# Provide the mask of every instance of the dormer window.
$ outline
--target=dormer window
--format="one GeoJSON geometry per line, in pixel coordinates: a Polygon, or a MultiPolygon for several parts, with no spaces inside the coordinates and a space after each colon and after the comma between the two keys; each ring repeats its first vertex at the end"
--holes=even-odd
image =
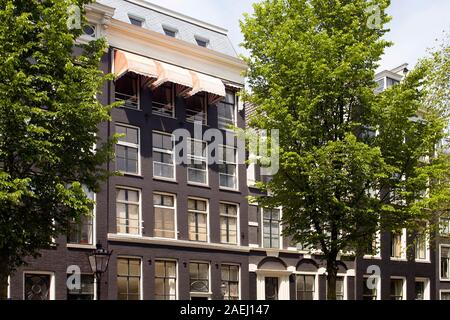
{"type": "Polygon", "coordinates": [[[209,40],[205,38],[199,37],[196,36],[195,39],[198,45],[202,47],[208,47],[209,41],[209,40]]]}
{"type": "Polygon", "coordinates": [[[163,26],[163,30],[166,36],[174,37],[175,38],[177,34],[178,30],[174,28],[167,26],[163,26]]]}
{"type": "Polygon", "coordinates": [[[145,20],[145,19],[140,18],[132,16],[129,16],[130,23],[136,26],[142,27],[145,20]]]}

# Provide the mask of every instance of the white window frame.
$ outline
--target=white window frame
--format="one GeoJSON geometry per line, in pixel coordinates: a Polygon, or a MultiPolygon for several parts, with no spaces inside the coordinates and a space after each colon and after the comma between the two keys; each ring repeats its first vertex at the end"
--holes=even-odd
{"type": "Polygon", "coordinates": [[[234,149],[235,151],[235,162],[225,162],[225,160],[222,164],[222,159],[219,159],[219,164],[234,165],[235,167],[235,187],[233,188],[228,187],[220,185],[220,179],[221,175],[224,175],[229,177],[233,175],[231,175],[226,173],[221,173],[219,169],[219,189],[226,190],[238,191],[239,189],[239,167],[238,165],[239,161],[238,157],[239,151],[238,153],[237,147],[233,146],[223,145],[225,144],[219,144],[218,146],[219,148],[230,149],[234,149]]]}
{"type": "Polygon", "coordinates": [[[446,282],[450,282],[450,259],[449,257],[448,270],[449,278],[442,278],[442,262],[441,264],[442,256],[442,247],[446,247],[450,249],[450,244],[440,244],[439,247],[439,262],[438,260],[439,266],[439,277],[440,281],[446,282]]]}
{"type": "MultiPolygon", "coordinates": [[[[136,148],[137,150],[137,173],[117,170],[124,174],[128,175],[141,176],[141,144],[140,129],[139,127],[121,123],[117,122],[116,124],[115,122],[115,133],[117,133],[117,130],[116,130],[118,126],[127,127],[133,129],[137,129],[138,144],[131,143],[123,141],[117,141],[117,145],[118,145],[131,148],[136,148]]],[[[116,154],[116,158],[117,160],[117,156],[116,154]]]]}
{"type": "Polygon", "coordinates": [[[171,137],[172,145],[172,150],[170,151],[166,150],[168,149],[163,149],[157,148],[152,144],[152,162],[153,178],[155,179],[169,181],[176,181],[176,167],[177,167],[175,163],[175,151],[174,135],[170,133],[160,131],[156,130],[152,130],[152,143],[153,141],[153,134],[158,134],[162,135],[169,136],[171,137]],[[172,159],[173,173],[173,178],[164,177],[162,176],[156,176],[155,173],[155,163],[167,165],[166,163],[162,163],[157,161],[155,161],[153,156],[154,152],[158,152],[167,154],[171,155],[172,159]]]}
{"type": "MultiPolygon", "coordinates": [[[[390,256],[390,260],[399,261],[405,261],[407,260],[406,253],[407,244],[406,241],[407,237],[407,233],[406,228],[403,228],[401,234],[401,255],[400,257],[396,257],[390,256]]],[[[389,244],[392,246],[392,243],[389,244]]]]}
{"type": "Polygon", "coordinates": [[[26,292],[25,288],[26,286],[25,279],[25,275],[29,274],[42,275],[49,275],[50,277],[49,299],[50,300],[55,300],[55,276],[54,272],[42,271],[34,271],[30,270],[32,271],[24,271],[23,274],[23,300],[25,300],[25,296],[26,292]]]}
{"type": "MultiPolygon", "coordinates": [[[[174,232],[175,236],[174,238],[170,238],[160,237],[154,236],[154,238],[161,239],[167,239],[178,240],[178,236],[179,232],[178,230],[177,211],[177,198],[176,194],[175,194],[164,192],[155,191],[151,194],[153,195],[157,194],[155,195],[172,196],[174,199],[174,208],[173,206],[174,212],[174,228],[175,228],[174,232]]],[[[153,202],[153,209],[156,207],[161,208],[170,208],[168,207],[163,206],[159,205],[155,205],[153,202]]],[[[155,234],[155,225],[154,223],[153,234],[155,234]]],[[[155,211],[153,210],[153,218],[155,218],[155,211]]]]}
{"type": "MultiPolygon", "coordinates": [[[[417,242],[416,243],[414,250],[415,256],[415,261],[417,262],[421,262],[430,263],[430,250],[429,239],[429,235],[427,232],[425,235],[425,259],[417,258],[417,242]]],[[[418,239],[415,240],[418,241],[420,240],[418,239]]]]}
{"type": "MultiPolygon", "coordinates": [[[[402,299],[400,300],[407,300],[407,281],[406,277],[396,276],[391,276],[389,279],[389,291],[390,289],[390,281],[393,280],[402,280],[402,299]]],[[[389,299],[390,301],[391,294],[390,290],[389,293],[389,299]]]]}
{"type": "Polygon", "coordinates": [[[9,275],[7,278],[7,299],[11,299],[11,280],[9,275]]]}
{"type": "Polygon", "coordinates": [[[365,254],[363,257],[363,259],[381,259],[381,234],[380,230],[377,230],[375,236],[376,250],[376,254],[373,255],[369,254],[365,254]]]}
{"type": "Polygon", "coordinates": [[[439,231],[439,235],[442,237],[450,237],[450,218],[442,218],[442,216],[439,220],[439,227],[440,225],[439,231]],[[446,227],[449,231],[448,233],[444,233],[443,231],[442,224],[443,224],[442,220],[447,220],[446,227]]]}
{"type": "MultiPolygon", "coordinates": [[[[118,260],[121,259],[132,259],[139,260],[140,262],[140,279],[139,283],[140,287],[139,293],[140,297],[139,301],[142,300],[144,300],[143,297],[143,258],[141,257],[129,255],[118,255],[116,261],[116,268],[118,265],[118,260]]],[[[116,277],[115,281],[117,286],[117,281],[119,276],[117,272],[116,273],[116,277]]]]}
{"type": "Polygon", "coordinates": [[[191,154],[191,151],[189,147],[187,150],[187,158],[188,164],[186,167],[187,183],[193,185],[208,186],[209,184],[209,176],[208,155],[208,143],[205,141],[197,139],[192,138],[188,138],[188,141],[195,142],[197,143],[200,142],[205,146],[205,155],[200,157],[191,154]],[[194,160],[199,160],[203,163],[204,161],[205,167],[205,171],[204,169],[205,177],[205,183],[203,183],[192,181],[189,180],[189,170],[199,171],[203,171],[203,170],[192,168],[190,168],[191,161],[196,161],[194,160]]]}
{"type": "Polygon", "coordinates": [[[97,240],[96,237],[96,221],[97,213],[96,215],[97,203],[97,193],[93,193],[93,199],[94,203],[92,213],[92,243],[90,244],[86,244],[68,243],[67,242],[66,247],[71,248],[69,247],[76,248],[94,248],[97,240]]]}
{"type": "Polygon", "coordinates": [[[263,207],[257,207],[260,208],[261,226],[260,232],[261,234],[261,248],[262,248],[270,250],[270,249],[275,250],[279,250],[283,248],[282,226],[282,222],[281,224],[283,214],[282,213],[282,207],[277,207],[272,209],[278,209],[280,213],[279,222],[279,246],[276,248],[269,248],[264,246],[264,209],[268,209],[263,207]]]}
{"type": "Polygon", "coordinates": [[[189,291],[190,299],[192,299],[192,297],[205,297],[209,299],[207,300],[211,300],[213,292],[212,293],[211,282],[211,263],[207,261],[196,260],[193,260],[189,261],[189,269],[191,263],[203,264],[207,264],[208,266],[208,292],[203,293],[201,292],[191,292],[191,280],[189,275],[189,291]]]}
{"type": "MultiPolygon", "coordinates": [[[[142,110],[141,105],[141,101],[140,97],[141,93],[141,78],[138,74],[136,81],[136,87],[137,85],[136,92],[136,108],[134,108],[127,106],[124,102],[124,104],[119,106],[119,108],[121,108],[133,110],[138,111],[142,110]]],[[[114,102],[124,100],[126,99],[116,99],[116,81],[118,81],[119,80],[115,80],[114,85],[114,102]]],[[[127,96],[129,95],[127,95],[123,93],[119,93],[119,94],[127,96]]],[[[130,97],[132,97],[132,96],[128,96],[130,97]]],[[[125,73],[124,76],[126,75],[125,73]]]]}
{"type": "Polygon", "coordinates": [[[298,301],[303,301],[301,300],[297,300],[297,276],[300,275],[314,276],[314,289],[313,300],[319,300],[319,272],[297,271],[294,272],[295,278],[295,300],[298,301]]]}
{"type": "Polygon", "coordinates": [[[236,203],[224,201],[220,201],[219,204],[219,222],[222,216],[231,217],[233,216],[226,215],[222,215],[222,214],[220,211],[220,204],[234,205],[237,207],[236,222],[237,226],[236,233],[237,231],[236,238],[236,243],[219,242],[227,245],[240,246],[241,243],[240,238],[240,207],[239,203],[236,203]]]}
{"type": "MultiPolygon", "coordinates": [[[[115,232],[117,233],[116,234],[129,236],[132,237],[142,237],[143,226],[142,209],[142,190],[137,188],[119,185],[118,184],[115,188],[116,195],[115,199],[116,213],[116,230],[117,232],[117,201],[118,203],[117,197],[117,193],[118,189],[134,191],[137,191],[139,195],[139,200],[138,204],[139,206],[138,215],[139,217],[138,226],[139,234],[123,233],[115,232]]],[[[128,204],[131,202],[125,202],[119,201],[120,203],[124,203],[128,204]]],[[[137,204],[133,202],[132,202],[131,204],[137,204]]]]}
{"type": "Polygon", "coordinates": [[[375,287],[376,293],[376,299],[374,300],[381,300],[381,276],[377,275],[377,276],[368,274],[370,275],[363,275],[363,280],[362,297],[364,301],[364,286],[367,286],[367,283],[366,283],[369,277],[374,278],[376,281],[376,289],[375,287]]]}
{"type": "MultiPolygon", "coordinates": [[[[221,262],[219,266],[220,267],[220,271],[221,273],[221,268],[223,265],[230,266],[237,266],[238,268],[238,282],[239,280],[238,289],[238,299],[236,300],[241,300],[241,289],[242,281],[241,272],[242,268],[240,264],[234,263],[221,262]]],[[[220,276],[220,280],[222,283],[221,274],[220,276]]]]}
{"type": "Polygon", "coordinates": [[[449,293],[450,295],[450,289],[442,289],[444,290],[439,290],[439,299],[442,300],[442,293],[449,293]]]}
{"type": "Polygon", "coordinates": [[[191,210],[190,210],[187,205],[188,226],[188,241],[198,243],[210,243],[210,208],[209,199],[202,198],[198,197],[188,196],[188,202],[191,198],[192,200],[205,201],[206,203],[206,216],[207,214],[206,224],[207,232],[206,237],[206,241],[190,240],[189,237],[189,216],[191,212],[195,212],[203,214],[203,211],[191,210]]]}
{"type": "Polygon", "coordinates": [[[416,277],[415,280],[415,282],[423,282],[424,284],[424,295],[423,300],[430,300],[430,279],[428,278],[416,277]]]}
{"type": "MultiPolygon", "coordinates": [[[[179,264],[177,259],[163,258],[154,258],[155,264],[156,267],[156,262],[173,262],[175,263],[176,285],[176,291],[175,300],[179,300],[179,264]]],[[[156,269],[155,267],[154,282],[156,278],[156,269]]],[[[156,298],[156,291],[155,289],[154,295],[156,298]]]]}
{"type": "MultiPolygon", "coordinates": [[[[231,90],[226,90],[226,92],[233,92],[234,98],[234,107],[233,111],[234,115],[234,120],[232,124],[235,126],[237,125],[237,109],[239,101],[238,100],[237,92],[235,92],[231,90]]],[[[220,119],[225,119],[225,118],[218,116],[218,128],[221,130],[230,131],[234,131],[224,127],[221,127],[220,122],[221,124],[220,119]]],[[[230,104],[225,102],[226,106],[230,104]]],[[[221,102],[218,103],[222,103],[222,100],[221,102]]]]}

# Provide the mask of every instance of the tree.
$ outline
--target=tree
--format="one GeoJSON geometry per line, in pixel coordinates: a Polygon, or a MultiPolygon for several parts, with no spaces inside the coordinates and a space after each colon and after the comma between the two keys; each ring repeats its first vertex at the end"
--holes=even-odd
{"type": "Polygon", "coordinates": [[[113,141],[99,141],[96,135],[98,123],[109,120],[110,106],[103,106],[96,98],[104,81],[112,78],[99,70],[99,63],[105,49],[105,42],[101,40],[80,46],[81,55],[73,54],[75,41],[81,34],[81,29],[69,29],[68,16],[71,11],[69,5],[76,5],[81,8],[90,1],[84,0],[0,0],[0,209],[0,299],[5,299],[7,291],[7,277],[19,266],[23,264],[27,256],[37,257],[40,250],[52,247],[53,239],[67,231],[69,221],[81,219],[82,215],[89,215],[93,204],[86,196],[83,185],[93,191],[98,191],[100,181],[109,174],[100,166],[111,156],[113,141]]]}
{"type": "Polygon", "coordinates": [[[279,130],[279,169],[268,182],[257,184],[267,194],[256,198],[260,205],[270,207],[282,206],[284,234],[291,237],[295,242],[320,249],[327,271],[328,299],[336,299],[337,256],[344,251],[353,251],[357,256],[371,251],[370,245],[377,231],[397,231],[405,227],[414,232],[422,232],[435,221],[433,212],[449,209],[449,161],[434,148],[443,136],[444,118],[423,108],[423,86],[426,68],[417,68],[403,82],[378,95],[374,93],[376,86],[374,79],[377,64],[385,48],[391,44],[381,38],[388,31],[382,27],[390,18],[384,13],[390,1],[380,0],[266,0],[254,5],[254,14],[245,16],[240,26],[244,35],[243,45],[249,52],[247,77],[251,91],[243,97],[257,107],[248,124],[255,128],[279,130]],[[375,27],[371,20],[379,21],[379,25],[375,27]]]}

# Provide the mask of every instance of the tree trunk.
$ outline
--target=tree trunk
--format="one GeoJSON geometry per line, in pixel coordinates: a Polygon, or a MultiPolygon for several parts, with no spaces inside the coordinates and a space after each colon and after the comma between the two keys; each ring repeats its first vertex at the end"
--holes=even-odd
{"type": "Polygon", "coordinates": [[[8,257],[4,256],[5,255],[0,255],[0,300],[7,300],[8,282],[9,270],[8,265],[8,261],[9,261],[8,257]]]}
{"type": "Polygon", "coordinates": [[[334,259],[330,259],[332,260],[327,260],[327,300],[336,300],[336,287],[337,269],[338,271],[336,260],[334,259]]]}

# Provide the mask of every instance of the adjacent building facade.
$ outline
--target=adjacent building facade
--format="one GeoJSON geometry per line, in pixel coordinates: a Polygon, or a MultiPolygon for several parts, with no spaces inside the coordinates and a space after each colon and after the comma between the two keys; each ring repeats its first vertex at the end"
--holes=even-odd
{"type": "MultiPolygon", "coordinates": [[[[99,126],[99,136],[105,138],[121,133],[116,149],[116,159],[105,165],[108,170],[122,172],[104,183],[99,193],[89,195],[96,200],[94,217],[72,225],[70,234],[56,240],[54,250],[43,251],[42,257],[19,269],[10,279],[9,296],[13,299],[111,299],[136,300],[161,299],[203,299],[326,300],[326,281],[325,266],[318,252],[312,253],[282,235],[282,208],[269,210],[248,203],[247,196],[258,194],[253,181],[262,179],[256,167],[245,165],[228,125],[245,128],[245,108],[237,94],[244,85],[242,73],[247,67],[237,56],[224,29],[183,15],[140,0],[100,0],[86,9],[89,25],[85,27],[81,42],[105,36],[110,45],[101,62],[102,71],[116,73],[117,79],[113,82],[105,84],[101,101],[106,104],[120,100],[126,103],[112,111],[112,121],[99,126]],[[101,282],[95,283],[87,256],[98,243],[112,252],[109,267],[101,282]],[[81,288],[68,289],[66,281],[75,267],[81,270],[81,288]],[[181,155],[176,146],[180,140],[184,143],[185,151],[181,155]],[[101,297],[96,297],[94,286],[101,286],[101,297]],[[209,154],[213,144],[218,154],[209,154]],[[179,165],[180,156],[186,161],[179,165]]],[[[406,230],[401,234],[380,234],[377,241],[378,255],[358,258],[343,255],[340,259],[337,287],[337,298],[345,300],[408,299],[450,299],[450,243],[446,237],[434,248],[425,241],[417,244],[411,256],[407,254],[408,235],[406,230]],[[375,279],[375,286],[368,288],[365,281],[375,266],[382,272],[375,279]]],[[[405,66],[376,75],[381,90],[401,79],[405,66]]],[[[450,227],[448,223],[444,233],[450,234],[450,227]]]]}

